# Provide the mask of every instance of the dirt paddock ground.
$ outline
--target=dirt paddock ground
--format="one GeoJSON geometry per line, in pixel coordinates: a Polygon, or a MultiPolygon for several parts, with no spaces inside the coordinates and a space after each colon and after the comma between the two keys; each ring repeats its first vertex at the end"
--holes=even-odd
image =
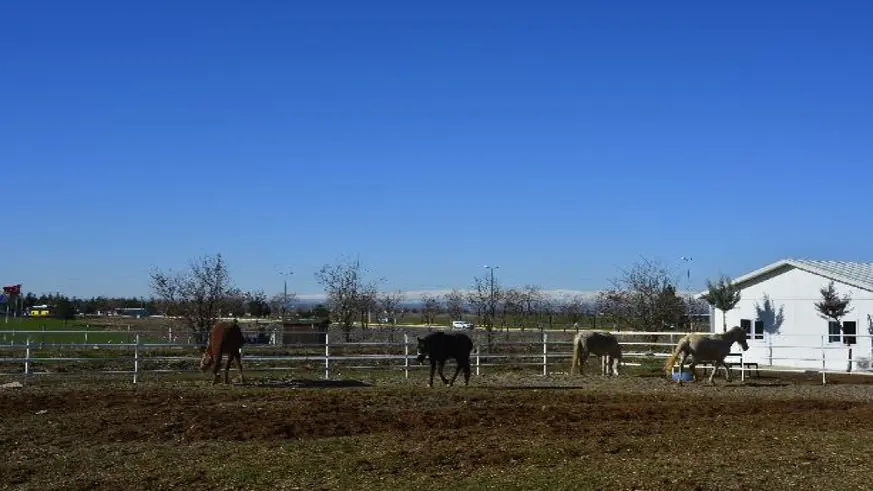
{"type": "Polygon", "coordinates": [[[0,390],[0,489],[45,490],[55,489],[146,490],[169,489],[462,489],[684,490],[869,489],[873,470],[873,379],[862,377],[830,377],[834,383],[822,387],[816,374],[753,379],[744,383],[690,384],[680,387],[663,377],[540,376],[514,373],[474,377],[470,386],[424,388],[424,371],[405,381],[401,375],[344,374],[343,379],[326,383],[317,379],[273,380],[252,376],[246,385],[214,386],[201,374],[173,379],[156,377],[136,385],[107,379],[32,379],[21,389],[0,390]]]}

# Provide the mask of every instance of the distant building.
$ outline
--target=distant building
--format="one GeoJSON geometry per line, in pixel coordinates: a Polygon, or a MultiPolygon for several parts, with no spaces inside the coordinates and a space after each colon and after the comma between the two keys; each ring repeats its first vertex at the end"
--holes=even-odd
{"type": "Polygon", "coordinates": [[[33,317],[49,317],[53,315],[53,308],[48,305],[35,305],[26,310],[26,315],[33,317]]]}
{"type": "Polygon", "coordinates": [[[147,309],[140,307],[134,308],[116,308],[114,311],[114,315],[124,317],[131,317],[140,318],[147,317],[150,315],[147,309]]]}

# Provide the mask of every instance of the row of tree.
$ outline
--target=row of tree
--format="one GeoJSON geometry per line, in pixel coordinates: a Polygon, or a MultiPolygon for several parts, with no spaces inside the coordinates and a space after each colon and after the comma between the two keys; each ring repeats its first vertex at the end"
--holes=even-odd
{"type": "MultiPolygon", "coordinates": [[[[472,312],[490,335],[496,327],[552,327],[556,315],[575,323],[584,316],[607,315],[618,325],[627,329],[646,330],[663,330],[688,328],[692,318],[708,312],[706,302],[677,294],[678,275],[653,261],[643,260],[614,280],[612,287],[594,299],[578,296],[558,300],[547,295],[537,285],[529,285],[519,288],[505,288],[492,277],[474,277],[470,291],[455,290],[440,296],[426,294],[422,296],[421,314],[426,323],[433,323],[438,314],[446,313],[458,320],[464,312],[472,312]]],[[[367,272],[358,259],[325,266],[315,275],[325,289],[334,320],[349,334],[356,319],[365,329],[369,313],[375,310],[389,318],[396,318],[404,298],[402,292],[380,293],[379,284],[382,280],[367,280],[367,272]]]]}
{"type": "MultiPolygon", "coordinates": [[[[727,277],[709,285],[709,293],[701,299],[679,293],[677,289],[679,275],[655,261],[644,259],[612,280],[612,286],[594,298],[579,296],[557,299],[546,294],[536,284],[509,289],[492,277],[474,277],[468,291],[456,289],[443,295],[423,294],[418,312],[425,323],[434,323],[438,315],[447,314],[453,319],[460,319],[464,313],[471,313],[488,332],[501,327],[541,328],[552,327],[557,315],[565,322],[575,323],[587,316],[607,316],[618,328],[638,330],[687,330],[693,318],[708,313],[708,304],[726,313],[739,302],[739,292],[727,277]]],[[[71,311],[89,314],[120,307],[144,307],[150,311],[178,317],[196,334],[206,334],[219,316],[244,316],[263,317],[289,311],[296,295],[280,293],[269,298],[263,291],[242,291],[234,286],[222,254],[204,256],[191,261],[186,270],[165,272],[157,269],[150,274],[150,283],[154,296],[148,299],[138,298],[114,299],[99,297],[85,300],[69,299],[60,295],[26,296],[25,304],[69,305],[71,311]]],[[[406,312],[407,299],[401,291],[386,292],[379,288],[385,279],[372,279],[359,259],[324,265],[315,275],[326,294],[326,309],[321,309],[349,335],[355,322],[366,329],[373,313],[379,318],[394,320],[406,312]]]]}

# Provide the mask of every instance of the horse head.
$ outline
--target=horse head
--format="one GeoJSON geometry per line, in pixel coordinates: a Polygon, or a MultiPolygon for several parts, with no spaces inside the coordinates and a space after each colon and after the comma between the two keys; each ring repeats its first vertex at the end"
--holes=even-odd
{"type": "Polygon", "coordinates": [[[205,371],[211,367],[214,362],[214,358],[208,349],[204,350],[200,363],[200,367],[201,371],[205,371]]]}
{"type": "Polygon", "coordinates": [[[740,344],[744,352],[749,349],[747,341],[747,335],[745,331],[739,326],[733,326],[727,333],[726,339],[730,339],[740,344]]]}
{"type": "Polygon", "coordinates": [[[418,341],[417,350],[417,360],[419,363],[423,363],[428,353],[427,344],[425,340],[417,336],[417,343],[418,341]]]}

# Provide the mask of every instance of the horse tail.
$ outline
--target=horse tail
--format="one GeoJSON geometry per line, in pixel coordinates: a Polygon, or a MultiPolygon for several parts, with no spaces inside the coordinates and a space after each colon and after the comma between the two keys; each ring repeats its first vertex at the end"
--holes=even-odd
{"type": "Polygon", "coordinates": [[[577,366],[581,364],[581,357],[582,339],[577,336],[574,340],[573,344],[573,348],[572,361],[570,373],[573,374],[577,366]]]}
{"type": "Polygon", "coordinates": [[[672,369],[676,362],[679,357],[680,353],[684,350],[687,343],[687,338],[681,339],[672,353],[668,358],[665,366],[665,370],[667,374],[672,374],[672,369]]]}

